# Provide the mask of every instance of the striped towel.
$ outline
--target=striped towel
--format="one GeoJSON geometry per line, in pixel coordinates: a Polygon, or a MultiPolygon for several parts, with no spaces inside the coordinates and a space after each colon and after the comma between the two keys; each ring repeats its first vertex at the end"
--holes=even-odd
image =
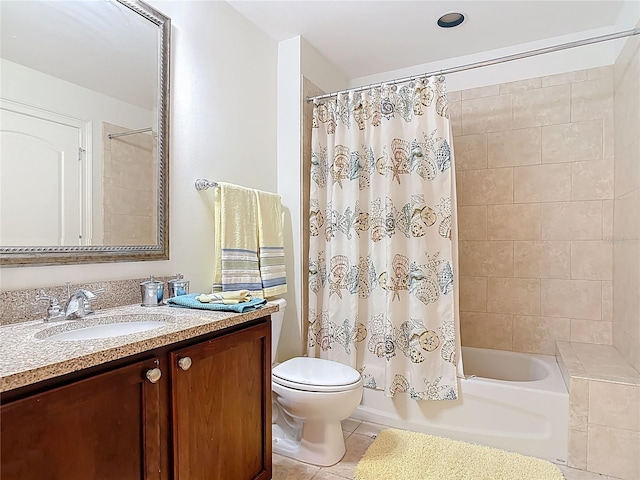
{"type": "Polygon", "coordinates": [[[280,196],[275,194],[256,190],[257,216],[257,230],[259,253],[259,266],[264,298],[281,295],[287,292],[284,250],[282,209],[280,196]]]}
{"type": "Polygon", "coordinates": [[[215,193],[214,219],[215,225],[214,266],[212,292],[248,290],[253,297],[263,298],[263,288],[258,259],[257,214],[257,204],[254,190],[224,183],[220,183],[215,193]]]}

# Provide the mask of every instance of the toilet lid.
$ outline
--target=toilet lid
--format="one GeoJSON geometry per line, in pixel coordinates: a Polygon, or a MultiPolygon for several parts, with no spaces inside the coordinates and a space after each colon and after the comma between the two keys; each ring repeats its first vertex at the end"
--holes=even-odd
{"type": "Polygon", "coordinates": [[[336,362],[322,359],[306,357],[296,357],[279,364],[273,369],[272,376],[273,381],[281,385],[305,391],[342,391],[357,387],[361,382],[361,376],[356,370],[346,365],[336,362]]]}

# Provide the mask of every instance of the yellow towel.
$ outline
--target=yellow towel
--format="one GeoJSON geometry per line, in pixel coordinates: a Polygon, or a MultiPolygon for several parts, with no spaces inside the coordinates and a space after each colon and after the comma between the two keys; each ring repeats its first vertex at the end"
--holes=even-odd
{"type": "Polygon", "coordinates": [[[249,290],[254,297],[263,297],[262,282],[258,263],[257,214],[256,198],[254,190],[220,182],[216,189],[214,210],[215,232],[213,284],[212,292],[249,290]]]}
{"type": "Polygon", "coordinates": [[[257,228],[259,255],[259,269],[263,290],[264,298],[281,295],[287,292],[286,277],[284,258],[284,249],[282,211],[281,199],[279,195],[256,190],[257,218],[257,228]]]}
{"type": "Polygon", "coordinates": [[[202,303],[221,303],[229,305],[241,303],[250,301],[252,297],[250,292],[247,290],[240,290],[236,291],[232,291],[198,295],[194,298],[202,303]]]}

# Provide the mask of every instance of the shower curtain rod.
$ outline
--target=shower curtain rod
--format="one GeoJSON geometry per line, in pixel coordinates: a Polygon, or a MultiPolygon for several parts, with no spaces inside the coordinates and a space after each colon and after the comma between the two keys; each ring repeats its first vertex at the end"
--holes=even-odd
{"type": "Polygon", "coordinates": [[[439,70],[417,75],[413,75],[384,82],[375,83],[364,86],[347,89],[325,94],[309,97],[307,97],[307,103],[314,101],[337,96],[337,95],[349,92],[357,92],[369,89],[374,86],[380,86],[384,84],[392,85],[430,76],[435,75],[444,75],[507,62],[581,46],[617,39],[640,34],[640,27],[628,30],[571,42],[510,55],[497,58],[439,70]]]}
{"type": "Polygon", "coordinates": [[[125,136],[152,131],[152,127],[147,127],[149,128],[145,128],[136,130],[132,130],[125,132],[108,134],[108,138],[110,139],[125,136]]]}

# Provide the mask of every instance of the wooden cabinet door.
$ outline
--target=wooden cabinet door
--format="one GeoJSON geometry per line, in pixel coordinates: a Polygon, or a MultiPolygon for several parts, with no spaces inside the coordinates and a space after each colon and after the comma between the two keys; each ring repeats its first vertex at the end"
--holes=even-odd
{"type": "Polygon", "coordinates": [[[79,381],[3,405],[0,409],[1,451],[1,479],[6,480],[112,480],[156,480],[160,478],[160,434],[158,385],[150,382],[145,376],[147,371],[157,366],[157,359],[151,359],[79,381]]]}
{"type": "Polygon", "coordinates": [[[175,480],[234,480],[271,479],[271,384],[270,323],[266,322],[212,340],[172,352],[170,356],[172,388],[172,420],[173,424],[174,476],[175,480]]]}

